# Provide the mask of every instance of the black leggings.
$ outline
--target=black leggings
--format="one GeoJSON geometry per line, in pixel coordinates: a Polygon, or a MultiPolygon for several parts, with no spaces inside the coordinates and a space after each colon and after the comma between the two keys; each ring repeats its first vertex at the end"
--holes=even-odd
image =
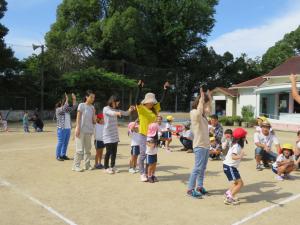
{"type": "Polygon", "coordinates": [[[112,169],[115,165],[115,163],[117,152],[117,150],[118,142],[114,143],[109,143],[105,144],[106,150],[106,152],[104,160],[104,168],[107,169],[109,168],[109,160],[111,156],[111,167],[112,169]]]}

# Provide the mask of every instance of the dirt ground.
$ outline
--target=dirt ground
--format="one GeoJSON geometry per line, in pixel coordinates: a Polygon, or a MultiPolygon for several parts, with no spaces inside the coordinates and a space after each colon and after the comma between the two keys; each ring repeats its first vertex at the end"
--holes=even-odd
{"type": "MultiPolygon", "coordinates": [[[[228,206],[223,204],[223,195],[229,184],[222,170],[222,161],[209,161],[206,175],[205,186],[212,195],[200,200],[196,200],[186,196],[186,187],[189,176],[194,164],[194,155],[178,151],[181,147],[176,137],[172,144],[173,152],[168,153],[163,150],[159,150],[158,157],[159,162],[157,174],[160,182],[153,184],[139,182],[139,174],[128,174],[128,164],[130,153],[130,141],[125,127],[121,126],[119,132],[121,141],[118,148],[117,167],[121,169],[121,173],[113,175],[106,174],[101,170],[86,171],[82,173],[71,172],[72,161],[59,162],[55,160],[56,133],[55,125],[52,121],[46,125],[46,132],[25,134],[22,131],[21,125],[14,125],[8,133],[0,132],[0,224],[28,224],[32,225],[53,224],[79,224],[86,225],[90,224],[117,225],[150,225],[159,224],[163,225],[204,224],[237,224],[248,216],[253,217],[243,224],[299,224],[300,192],[300,172],[296,171],[292,174],[294,179],[281,182],[275,180],[270,168],[260,172],[255,171],[253,136],[253,129],[249,129],[249,143],[246,147],[247,157],[241,164],[240,170],[245,186],[240,194],[241,204],[237,206],[228,206]]],[[[289,142],[294,143],[297,134],[277,131],[281,143],[289,142]]],[[[74,150],[74,140],[70,140],[68,155],[73,158],[74,150]]]]}

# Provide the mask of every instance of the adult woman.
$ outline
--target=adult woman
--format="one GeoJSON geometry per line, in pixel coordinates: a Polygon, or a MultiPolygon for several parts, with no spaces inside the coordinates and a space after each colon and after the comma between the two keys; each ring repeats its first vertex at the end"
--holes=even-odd
{"type": "Polygon", "coordinates": [[[155,98],[155,94],[151,93],[147,93],[142,101],[139,100],[142,89],[144,85],[144,83],[141,79],[138,83],[138,90],[136,100],[136,108],[138,113],[139,125],[139,133],[141,137],[140,140],[140,147],[139,168],[141,176],[141,181],[145,182],[148,180],[146,175],[146,171],[145,167],[144,162],[146,158],[146,146],[148,126],[152,123],[156,121],[158,114],[161,110],[160,105],[163,101],[169,86],[169,82],[165,82],[164,87],[164,91],[161,99],[159,103],[155,98]]]}
{"type": "Polygon", "coordinates": [[[58,141],[56,149],[56,159],[59,161],[69,160],[69,159],[66,154],[69,141],[71,132],[71,118],[70,113],[76,109],[76,97],[73,93],[72,96],[72,105],[69,105],[69,99],[67,94],[65,94],[64,98],[57,103],[56,106],[57,131],[57,137],[58,141]]]}
{"type": "Polygon", "coordinates": [[[132,106],[126,111],[119,110],[120,100],[117,96],[113,95],[109,99],[106,107],[103,108],[104,119],[103,140],[104,143],[106,148],[106,152],[104,161],[104,165],[105,171],[109,174],[113,174],[119,172],[119,170],[115,168],[115,162],[117,153],[117,149],[119,140],[118,127],[118,117],[125,116],[129,116],[129,114],[135,109],[132,106]],[[109,160],[111,157],[111,163],[109,169],[109,160]]]}

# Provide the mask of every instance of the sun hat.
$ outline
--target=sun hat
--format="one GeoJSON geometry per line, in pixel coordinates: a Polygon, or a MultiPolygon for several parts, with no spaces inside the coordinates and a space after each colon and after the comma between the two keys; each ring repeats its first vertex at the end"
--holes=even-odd
{"type": "Polygon", "coordinates": [[[263,122],[267,121],[267,118],[264,116],[260,116],[256,118],[259,119],[263,121],[263,122]]]}
{"type": "Polygon", "coordinates": [[[283,144],[282,147],[282,152],[285,150],[289,150],[291,153],[292,156],[294,152],[293,151],[293,145],[288,143],[285,144],[283,144]]]}
{"type": "Polygon", "coordinates": [[[245,138],[247,134],[247,131],[242,128],[236,128],[233,132],[233,137],[236,139],[245,138]]]}
{"type": "Polygon", "coordinates": [[[157,101],[154,93],[147,93],[145,96],[144,100],[142,100],[141,104],[145,104],[150,103],[157,104],[157,101]]]}
{"type": "Polygon", "coordinates": [[[147,137],[154,137],[157,133],[159,129],[159,125],[156,123],[151,123],[148,127],[147,137]]]}
{"type": "Polygon", "coordinates": [[[169,121],[173,121],[174,119],[174,117],[170,115],[169,115],[165,118],[169,121]]]}
{"type": "Polygon", "coordinates": [[[138,128],[138,124],[135,122],[130,122],[128,125],[128,130],[131,130],[135,128],[138,128]]]}
{"type": "Polygon", "coordinates": [[[215,141],[215,137],[210,137],[210,141],[215,141]]]}
{"type": "Polygon", "coordinates": [[[101,114],[97,114],[97,119],[103,119],[104,117],[103,113],[99,113],[101,114]]]}
{"type": "Polygon", "coordinates": [[[268,121],[264,121],[261,125],[261,127],[271,127],[271,125],[268,121]]]}

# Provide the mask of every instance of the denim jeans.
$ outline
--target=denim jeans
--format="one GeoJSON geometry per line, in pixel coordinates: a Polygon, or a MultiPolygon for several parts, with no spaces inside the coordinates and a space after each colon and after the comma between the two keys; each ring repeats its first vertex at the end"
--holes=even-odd
{"type": "Polygon", "coordinates": [[[195,165],[193,170],[190,176],[188,186],[188,190],[191,190],[195,188],[196,186],[196,180],[197,182],[197,187],[203,187],[204,177],[205,171],[207,166],[209,154],[209,149],[207,148],[196,147],[195,149],[194,147],[195,161],[195,165]]]}
{"type": "Polygon", "coordinates": [[[275,162],[277,158],[277,154],[275,152],[271,151],[268,152],[259,147],[258,146],[255,150],[255,155],[260,155],[262,158],[262,160],[265,164],[267,161],[271,161],[275,162]]]}
{"type": "Polygon", "coordinates": [[[70,137],[71,131],[71,129],[64,129],[58,128],[57,131],[57,135],[58,141],[56,149],[56,158],[64,156],[66,156],[67,149],[70,137]]]}
{"type": "Polygon", "coordinates": [[[180,141],[184,147],[184,148],[189,149],[193,149],[192,144],[193,146],[193,144],[192,140],[188,140],[183,138],[184,137],[180,137],[180,141]]]}

